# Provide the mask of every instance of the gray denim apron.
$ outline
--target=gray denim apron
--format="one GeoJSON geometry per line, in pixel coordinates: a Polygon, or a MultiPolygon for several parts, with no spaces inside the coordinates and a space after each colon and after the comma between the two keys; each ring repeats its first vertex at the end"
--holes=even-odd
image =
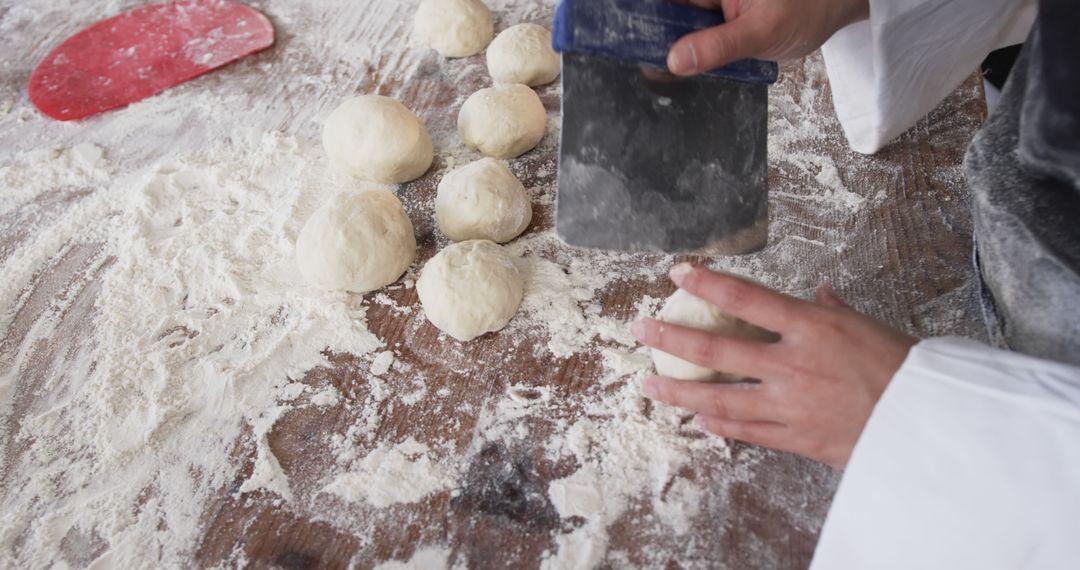
{"type": "Polygon", "coordinates": [[[1041,358],[1080,365],[1080,0],[1045,0],[1041,2],[1039,19],[1003,91],[1001,103],[971,145],[966,162],[968,179],[974,195],[974,221],[976,241],[976,262],[981,276],[984,305],[991,337],[1002,347],[1041,358]]]}

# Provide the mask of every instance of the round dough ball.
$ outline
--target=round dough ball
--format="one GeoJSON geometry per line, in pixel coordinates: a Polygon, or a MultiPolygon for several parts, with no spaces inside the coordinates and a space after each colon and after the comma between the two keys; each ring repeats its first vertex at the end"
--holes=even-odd
{"type": "MultiPolygon", "coordinates": [[[[773,333],[757,327],[723,312],[713,305],[679,288],[666,302],[658,317],[660,321],[703,330],[717,335],[768,342],[774,342],[780,338],[773,333]]],[[[721,373],[695,364],[653,348],[652,356],[657,372],[661,375],[675,379],[692,381],[715,380],[740,380],[741,378],[721,373]]]]}
{"type": "Polygon", "coordinates": [[[509,28],[499,34],[491,44],[487,52],[487,62],[490,75],[495,82],[501,84],[523,84],[534,87],[548,84],[554,81],[560,74],[560,58],[552,47],[552,34],[547,28],[534,24],[521,24],[509,28]]]}
{"type": "Polygon", "coordinates": [[[440,229],[453,241],[457,242],[477,239],[483,239],[501,243],[509,242],[526,230],[532,219],[532,207],[524,187],[503,162],[492,158],[485,158],[448,173],[440,182],[435,203],[435,218],[440,229]]]}
{"type": "Polygon", "coordinates": [[[396,184],[411,181],[423,175],[432,164],[434,157],[433,143],[425,126],[417,116],[404,106],[391,98],[375,95],[364,95],[347,100],[329,116],[324,126],[322,140],[331,163],[342,171],[360,179],[383,184],[396,184]]]}
{"type": "Polygon", "coordinates": [[[422,43],[434,49],[443,56],[449,58],[467,57],[479,53],[491,42],[494,32],[494,27],[490,9],[480,0],[425,0],[419,5],[414,24],[414,31],[422,43]]]}
{"type": "Polygon", "coordinates": [[[546,111],[538,95],[526,85],[515,84],[497,86],[480,90],[469,97],[461,109],[458,119],[459,132],[467,145],[488,156],[503,159],[515,158],[536,147],[544,136],[547,124],[546,111]]]}
{"type": "Polygon", "coordinates": [[[301,274],[308,283],[321,288],[365,293],[393,283],[408,269],[416,254],[416,243],[412,224],[398,199],[390,192],[382,190],[341,194],[323,206],[307,221],[298,238],[296,252],[297,261],[301,274]]]}
{"type": "Polygon", "coordinates": [[[424,267],[416,286],[425,315],[440,330],[461,341],[468,341],[484,334],[502,329],[516,313],[524,294],[524,282],[510,255],[503,247],[487,240],[472,240],[451,245],[432,258],[424,267]]]}

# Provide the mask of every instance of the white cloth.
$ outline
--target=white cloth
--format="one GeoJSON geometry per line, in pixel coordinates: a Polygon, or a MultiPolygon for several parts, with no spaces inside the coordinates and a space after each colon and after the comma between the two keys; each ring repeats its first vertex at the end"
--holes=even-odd
{"type": "Polygon", "coordinates": [[[835,108],[851,147],[861,153],[872,155],[912,126],[935,107],[977,69],[982,60],[994,49],[1023,42],[1032,27],[1037,11],[1036,0],[870,0],[870,19],[847,27],[836,33],[822,48],[832,89],[835,108]]]}
{"type": "Polygon", "coordinates": [[[832,505],[811,568],[816,569],[946,569],[950,570],[1033,569],[1075,569],[1080,567],[1080,369],[995,349],[962,339],[933,339],[916,345],[877,405],[855,449],[832,505]]]}

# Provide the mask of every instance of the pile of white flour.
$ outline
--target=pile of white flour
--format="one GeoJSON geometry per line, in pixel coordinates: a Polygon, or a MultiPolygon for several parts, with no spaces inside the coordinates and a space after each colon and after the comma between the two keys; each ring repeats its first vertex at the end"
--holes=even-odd
{"type": "MultiPolygon", "coordinates": [[[[0,220],[22,219],[27,238],[3,260],[2,303],[3,363],[4,439],[12,442],[4,454],[3,509],[21,516],[6,518],[0,529],[0,547],[12,564],[31,564],[65,551],[71,540],[87,541],[117,565],[189,557],[198,544],[207,503],[232,482],[243,463],[232,452],[238,438],[251,438],[257,451],[251,471],[236,492],[269,491],[285,505],[298,498],[269,444],[268,435],[282,415],[300,407],[340,405],[337,389],[300,383],[309,369],[329,365],[325,353],[349,353],[369,360],[370,391],[359,423],[342,434],[324,434],[340,465],[319,491],[378,509],[454,490],[467,459],[409,438],[397,444],[371,442],[385,400],[403,405],[441,396],[407,386],[388,388],[380,377],[405,365],[366,326],[365,313],[372,302],[418,317],[415,307],[397,306],[386,294],[362,298],[305,288],[294,270],[293,243],[302,223],[321,197],[338,190],[316,151],[285,135],[266,133],[131,173],[118,172],[104,149],[91,145],[22,155],[0,171],[0,182],[17,194],[4,200],[0,220]],[[67,280],[40,319],[26,324],[36,294],[49,288],[37,281],[42,268],[52,266],[50,279],[67,280]],[[87,301],[86,320],[69,331],[70,303],[87,301]],[[58,268],[76,251],[85,251],[77,268],[58,268]],[[58,191],[67,201],[62,209],[54,206],[58,191]],[[38,353],[44,345],[54,349],[49,359],[38,353]],[[357,443],[376,444],[365,453],[357,443]]],[[[662,269],[622,271],[622,256],[556,253],[553,260],[538,255],[556,246],[553,234],[544,231],[513,243],[528,282],[522,313],[504,334],[549,338],[539,345],[559,359],[590,351],[604,358],[606,373],[596,388],[577,402],[562,403],[541,387],[533,400],[513,390],[490,401],[478,430],[484,441],[520,438],[523,417],[582,404],[583,412],[542,443],[553,462],[568,457],[581,466],[573,475],[551,483],[550,500],[562,518],[583,517],[587,524],[557,539],[548,564],[555,568],[597,564],[607,552],[606,530],[638,497],[647,499],[666,528],[686,533],[703,491],[676,477],[680,468],[695,457],[728,458],[722,439],[689,438],[677,412],[661,408],[644,417],[637,385],[651,363],[626,332],[626,320],[603,316],[597,293],[642,271],[655,280],[662,269]]],[[[639,312],[652,313],[657,300],[645,298],[639,312]]]]}

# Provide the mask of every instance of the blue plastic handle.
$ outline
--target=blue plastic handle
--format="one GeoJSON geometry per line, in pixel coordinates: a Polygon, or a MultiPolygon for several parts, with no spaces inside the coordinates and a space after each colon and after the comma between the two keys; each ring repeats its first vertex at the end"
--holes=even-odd
{"type": "MultiPolygon", "coordinates": [[[[672,3],[667,0],[561,0],[556,12],[553,28],[553,46],[556,51],[595,55],[632,63],[648,65],[666,69],[667,56],[671,46],[680,38],[692,32],[722,24],[724,20],[722,13],[672,3]]],[[[778,76],[777,63],[757,60],[742,60],[713,71],[709,75],[763,84],[776,83],[778,76]]]]}

